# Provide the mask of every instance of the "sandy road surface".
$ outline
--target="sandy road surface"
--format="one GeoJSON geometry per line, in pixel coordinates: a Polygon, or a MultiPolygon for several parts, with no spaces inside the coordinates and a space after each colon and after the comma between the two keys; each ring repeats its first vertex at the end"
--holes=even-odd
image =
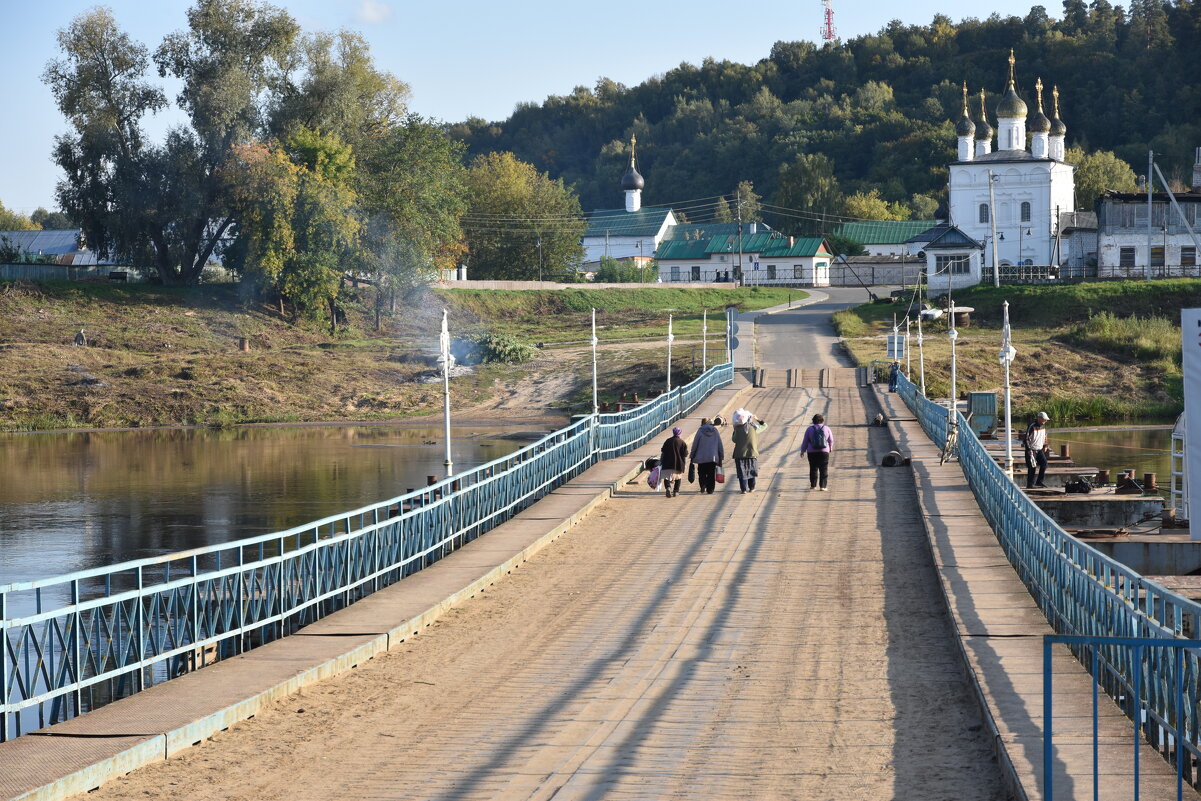
{"type": "Polygon", "coordinates": [[[89,795],[91,799],[514,799],[1002,799],[1001,780],[956,660],[915,505],[909,472],[873,467],[886,443],[884,430],[865,427],[861,389],[766,390],[746,402],[772,425],[764,435],[761,491],[740,496],[736,482],[715,496],[684,495],[671,500],[634,485],[512,575],[400,648],[294,697],[176,758],[140,770],[89,795]],[[818,410],[830,415],[837,439],[830,493],[810,493],[796,452],[807,418],[818,410]]]}

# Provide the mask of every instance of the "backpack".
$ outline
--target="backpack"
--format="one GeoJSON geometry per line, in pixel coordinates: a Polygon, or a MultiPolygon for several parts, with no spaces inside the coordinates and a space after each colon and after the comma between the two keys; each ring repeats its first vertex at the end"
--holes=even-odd
{"type": "Polygon", "coordinates": [[[811,447],[816,450],[824,450],[827,446],[824,426],[820,425],[814,425],[810,427],[813,434],[811,438],[811,447]]]}

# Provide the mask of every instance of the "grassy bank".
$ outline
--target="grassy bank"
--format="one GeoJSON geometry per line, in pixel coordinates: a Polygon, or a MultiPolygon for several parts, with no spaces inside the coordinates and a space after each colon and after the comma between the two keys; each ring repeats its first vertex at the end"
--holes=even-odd
{"type": "MultiPolygon", "coordinates": [[[[1201,305],[1201,279],[1178,279],[1152,282],[1098,282],[1059,286],[981,287],[955,294],[956,305],[973,307],[972,325],[960,329],[957,349],[959,391],[1001,391],[1004,371],[998,360],[1003,301],[1009,300],[1011,325],[1018,354],[1011,371],[1015,414],[1024,419],[1043,409],[1058,423],[1139,420],[1171,420],[1183,409],[1179,309],[1201,305]]],[[[890,332],[894,312],[903,319],[907,304],[868,304],[835,315],[835,323],[853,356],[862,363],[884,357],[884,336],[890,332]]],[[[945,319],[924,327],[928,395],[949,394],[949,344],[945,319]]],[[[918,366],[916,347],[912,357],[915,377],[918,366]]]]}
{"type": "Polygon", "coordinates": [[[590,338],[591,310],[596,308],[599,337],[660,337],[666,334],[668,314],[673,316],[673,332],[678,335],[701,334],[703,310],[708,310],[710,332],[719,331],[726,306],[735,306],[741,311],[755,310],[798,301],[809,296],[804,291],[761,287],[723,289],[641,288],[577,289],[538,291],[438,289],[433,293],[457,310],[455,318],[470,326],[477,323],[492,331],[511,334],[534,341],[548,343],[580,342],[590,338]]]}
{"type": "MultiPolygon", "coordinates": [[[[721,291],[676,289],[625,290],[569,290],[550,292],[445,292],[416,294],[376,331],[368,288],[348,306],[346,326],[331,336],[326,325],[281,319],[273,307],[240,299],[236,285],[188,289],[67,282],[0,282],[0,431],[194,424],[222,426],[248,422],[291,422],[395,419],[434,412],[441,403],[441,386],[418,381],[432,370],[442,307],[449,308],[456,336],[488,332],[515,334],[525,340],[558,343],[588,338],[589,309],[597,306],[602,339],[662,335],[668,312],[681,317],[676,333],[700,332],[700,309],[712,308],[716,326],[726,303],[756,309],[787,301],[789,292],[754,289],[721,291]],[[82,326],[90,346],[76,348],[71,341],[82,326]],[[249,339],[250,352],[239,351],[239,339],[249,339]]],[[[530,365],[484,365],[452,382],[453,403],[459,408],[484,404],[565,371],[560,358],[546,352],[530,365]]],[[[614,359],[613,379],[628,387],[657,386],[663,368],[647,354],[630,353],[614,359]]],[[[546,407],[564,399],[556,396],[537,399],[546,407]]]]}

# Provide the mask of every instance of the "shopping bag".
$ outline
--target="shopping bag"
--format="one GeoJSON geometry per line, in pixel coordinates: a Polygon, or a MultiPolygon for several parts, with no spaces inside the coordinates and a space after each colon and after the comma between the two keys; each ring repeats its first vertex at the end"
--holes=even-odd
{"type": "Polygon", "coordinates": [[[724,484],[725,480],[725,475],[723,467],[719,465],[716,472],[715,477],[716,482],[724,484]]]}
{"type": "Polygon", "coordinates": [[[648,474],[647,483],[651,489],[657,489],[658,484],[659,484],[661,468],[659,466],[655,466],[648,474]]]}
{"type": "Polygon", "coordinates": [[[695,463],[690,463],[688,468],[687,477],[688,483],[695,483],[696,479],[696,467],[695,463]]]}

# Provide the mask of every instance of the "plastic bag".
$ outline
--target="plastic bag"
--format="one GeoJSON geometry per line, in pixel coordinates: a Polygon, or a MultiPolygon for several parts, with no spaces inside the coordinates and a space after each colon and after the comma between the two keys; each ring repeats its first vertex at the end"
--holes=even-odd
{"type": "Polygon", "coordinates": [[[719,465],[716,472],[715,477],[716,482],[723,484],[725,483],[725,475],[723,467],[719,465]]]}
{"type": "Polygon", "coordinates": [[[647,483],[652,490],[657,488],[660,480],[661,466],[655,466],[649,473],[647,479],[647,483]]]}
{"type": "Polygon", "coordinates": [[[740,425],[748,423],[753,416],[751,412],[744,408],[740,408],[734,412],[732,418],[732,422],[736,425],[740,425]]]}

